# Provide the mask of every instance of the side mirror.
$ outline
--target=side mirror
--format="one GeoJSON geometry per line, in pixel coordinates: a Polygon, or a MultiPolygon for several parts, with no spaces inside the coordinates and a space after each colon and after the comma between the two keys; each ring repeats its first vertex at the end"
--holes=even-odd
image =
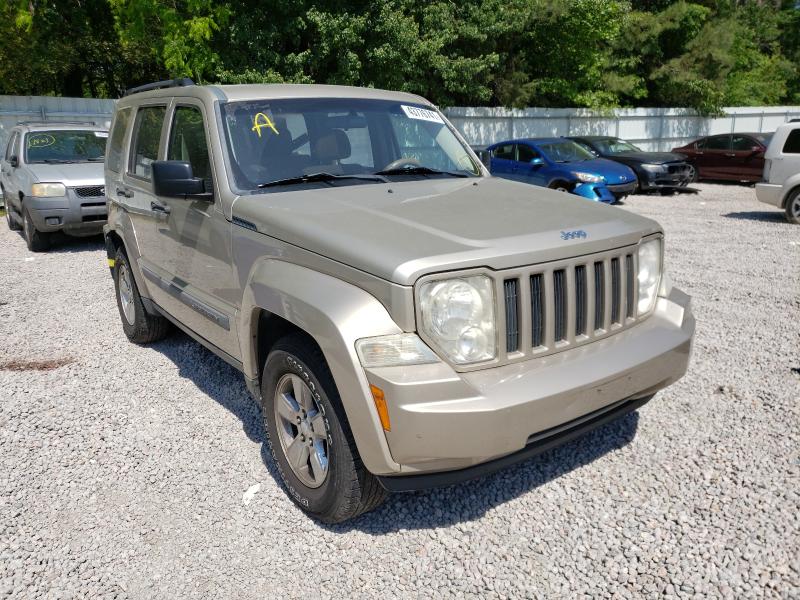
{"type": "Polygon", "coordinates": [[[18,156],[14,155],[10,157],[9,162],[12,168],[18,168],[19,164],[19,160],[18,156]]]}
{"type": "Polygon", "coordinates": [[[752,154],[756,155],[757,154],[763,153],[763,151],[762,147],[758,146],[753,146],[751,149],[752,154]]]}
{"type": "Polygon", "coordinates": [[[537,157],[530,160],[530,165],[533,166],[541,166],[545,163],[541,157],[537,157]]]}
{"type": "Polygon", "coordinates": [[[157,196],[180,197],[211,195],[206,193],[204,180],[193,176],[193,171],[190,163],[182,161],[170,160],[166,161],[154,161],[151,165],[154,191],[157,196]]]}

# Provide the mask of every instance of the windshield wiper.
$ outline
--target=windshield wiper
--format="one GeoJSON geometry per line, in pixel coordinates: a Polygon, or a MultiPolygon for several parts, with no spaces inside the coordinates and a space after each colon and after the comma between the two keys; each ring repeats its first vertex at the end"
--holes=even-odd
{"type": "Polygon", "coordinates": [[[63,159],[44,159],[40,162],[43,162],[49,164],[69,164],[79,162],[75,160],[63,159]]]}
{"type": "Polygon", "coordinates": [[[469,175],[465,173],[452,171],[446,171],[438,170],[423,166],[418,166],[414,167],[402,167],[377,171],[375,175],[399,175],[410,174],[414,175],[419,174],[424,175],[428,174],[433,175],[446,175],[463,178],[469,177],[469,175]]]}
{"type": "Polygon", "coordinates": [[[263,189],[264,188],[291,185],[314,182],[322,182],[347,179],[353,179],[378,182],[387,183],[386,179],[377,175],[362,175],[354,174],[350,175],[344,174],[333,174],[325,172],[316,173],[266,182],[257,185],[257,188],[263,189]]]}
{"type": "Polygon", "coordinates": [[[99,156],[101,157],[96,157],[88,158],[89,161],[94,162],[100,162],[104,161],[104,156],[99,156]]]}

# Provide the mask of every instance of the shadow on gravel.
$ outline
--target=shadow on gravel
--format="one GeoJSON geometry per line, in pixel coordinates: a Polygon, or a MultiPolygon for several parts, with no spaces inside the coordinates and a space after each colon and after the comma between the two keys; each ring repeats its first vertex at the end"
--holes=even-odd
{"type": "MultiPolygon", "coordinates": [[[[344,524],[318,526],[335,533],[344,533],[354,530],[379,535],[403,529],[430,529],[478,519],[493,508],[516,498],[630,443],[638,428],[638,412],[633,412],[576,440],[495,474],[454,486],[422,492],[390,495],[384,505],[373,511],[344,524]]],[[[241,373],[181,332],[177,331],[167,339],[151,346],[178,366],[180,376],[189,379],[204,393],[232,413],[241,421],[244,432],[251,441],[261,444],[261,456],[266,469],[280,488],[282,483],[269,455],[261,419],[261,411],[247,390],[241,373]]]]}
{"type": "Polygon", "coordinates": [[[749,220],[765,222],[778,222],[788,224],[783,212],[775,211],[746,211],[742,212],[734,212],[722,215],[726,218],[741,220],[749,220]]]}
{"type": "Polygon", "coordinates": [[[478,519],[497,505],[501,505],[589,463],[612,451],[626,446],[635,436],[638,426],[639,412],[633,412],[574,441],[492,475],[454,486],[422,492],[390,495],[385,504],[374,511],[361,516],[349,522],[334,526],[320,525],[325,529],[338,533],[356,530],[375,535],[379,535],[404,529],[432,529],[478,519]]]}
{"type": "Polygon", "coordinates": [[[61,234],[57,234],[52,237],[51,242],[51,246],[47,253],[56,254],[70,254],[78,252],[87,252],[100,250],[104,250],[105,247],[102,235],[86,237],[78,237],[61,234]]]}

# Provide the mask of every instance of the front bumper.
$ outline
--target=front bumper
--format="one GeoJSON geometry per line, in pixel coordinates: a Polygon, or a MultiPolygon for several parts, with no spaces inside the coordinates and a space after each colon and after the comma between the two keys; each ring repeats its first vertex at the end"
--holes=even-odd
{"type": "Polygon", "coordinates": [[[552,355],[495,368],[458,374],[445,364],[367,369],[368,382],[384,390],[391,420],[391,430],[385,434],[393,460],[402,465],[400,473],[381,478],[387,489],[417,489],[464,480],[496,469],[473,467],[505,457],[495,464],[499,468],[527,457],[580,435],[597,416],[622,415],[623,407],[636,408],[635,401],[647,398],[683,376],[689,364],[695,323],[690,308],[690,297],[674,288],[667,297],[659,297],[654,314],[634,327],[593,343],[552,355]]]}
{"type": "Polygon", "coordinates": [[[664,170],[654,171],[643,169],[637,169],[636,173],[639,180],[639,186],[642,191],[648,191],[664,189],[672,189],[684,187],[690,183],[691,177],[690,165],[686,164],[685,166],[667,166],[664,170]]]}
{"type": "Polygon", "coordinates": [[[100,234],[107,220],[107,208],[105,196],[99,196],[79,197],[74,188],[67,188],[67,195],[62,197],[42,198],[26,196],[24,201],[37,230],[44,232],[62,231],[67,234],[79,236],[100,234]]]}
{"type": "Polygon", "coordinates": [[[609,191],[618,199],[624,198],[628,195],[632,194],[636,189],[637,185],[636,180],[631,182],[618,184],[607,184],[606,186],[609,191]]]}
{"type": "Polygon", "coordinates": [[[606,203],[614,203],[617,199],[604,183],[580,183],[575,186],[571,193],[584,197],[591,200],[606,203]]]}
{"type": "Polygon", "coordinates": [[[783,193],[783,186],[781,185],[766,183],[756,183],[755,188],[757,198],[760,202],[781,208],[783,193]]]}

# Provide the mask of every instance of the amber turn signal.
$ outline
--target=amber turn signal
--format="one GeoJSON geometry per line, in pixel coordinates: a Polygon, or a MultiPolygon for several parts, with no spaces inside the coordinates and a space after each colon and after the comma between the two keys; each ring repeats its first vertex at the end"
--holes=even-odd
{"type": "Polygon", "coordinates": [[[390,421],[387,404],[383,390],[374,385],[370,385],[370,388],[373,398],[382,426],[385,431],[391,431],[390,421]]]}

